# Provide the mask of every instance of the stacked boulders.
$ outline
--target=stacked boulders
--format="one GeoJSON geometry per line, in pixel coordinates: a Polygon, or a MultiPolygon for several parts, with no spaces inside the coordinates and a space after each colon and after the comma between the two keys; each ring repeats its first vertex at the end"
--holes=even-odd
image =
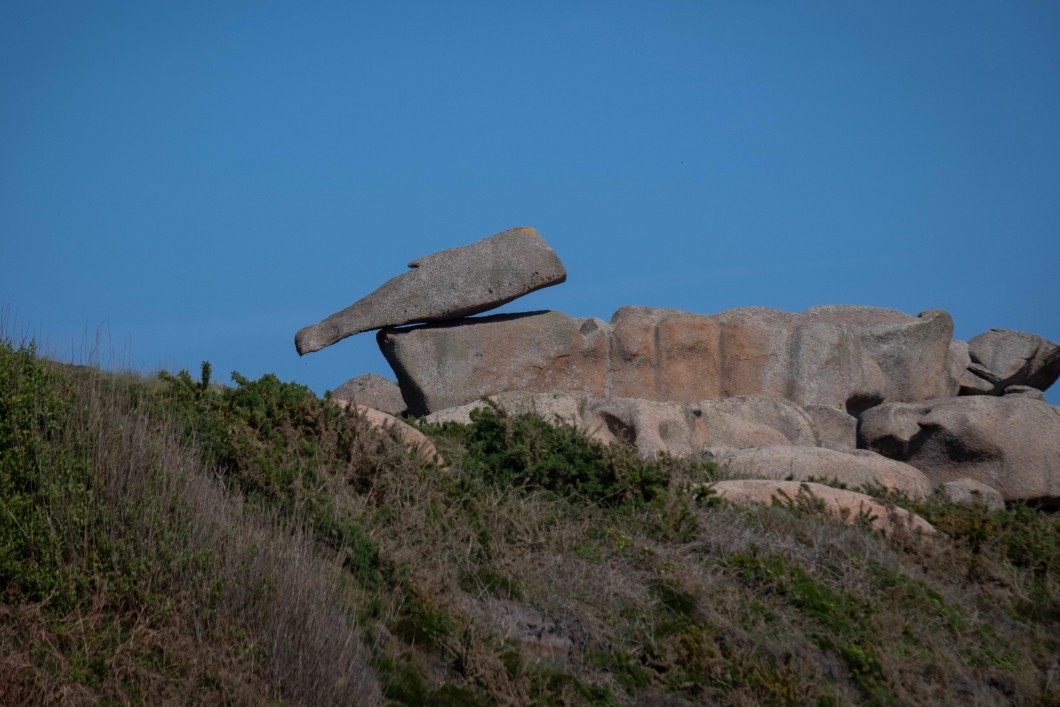
{"type": "Polygon", "coordinates": [[[772,483],[787,480],[833,480],[854,487],[886,487],[920,499],[935,491],[988,504],[1009,501],[1060,502],[1060,408],[1047,405],[1042,394],[1060,375],[1060,346],[1028,333],[994,329],[965,342],[952,340],[953,322],[948,313],[934,309],[914,316],[888,309],[860,306],[820,306],[796,314],[755,306],[706,315],[648,307],[622,307],[610,320],[575,318],[553,311],[473,317],[535,290],[566,281],[566,271],[558,256],[532,228],[518,228],[411,262],[410,269],[344,310],[298,332],[295,347],[304,355],[357,333],[378,329],[377,343],[398,378],[397,385],[378,376],[359,376],[335,391],[334,397],[394,413],[465,422],[484,398],[510,413],[533,411],[557,421],[578,425],[603,442],[632,444],[641,454],[711,457],[733,477],[772,483]]]}

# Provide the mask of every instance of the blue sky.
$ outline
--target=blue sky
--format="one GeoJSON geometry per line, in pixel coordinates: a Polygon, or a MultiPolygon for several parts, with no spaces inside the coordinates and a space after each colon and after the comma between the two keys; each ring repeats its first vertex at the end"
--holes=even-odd
{"type": "Polygon", "coordinates": [[[795,311],[819,304],[867,304],[904,310],[947,309],[964,340],[995,326],[1060,338],[1060,2],[1035,2],[399,2],[6,2],[0,3],[0,301],[11,321],[61,355],[82,352],[100,334],[107,358],[141,370],[197,368],[206,359],[224,379],[232,369],[254,378],[268,371],[323,392],[362,372],[391,373],[368,333],[299,359],[293,333],[356,300],[424,255],[520,225],[535,226],[564,259],[569,281],[506,305],[505,312],[550,309],[607,319],[622,304],[655,305],[706,313],[755,304],[795,311]]]}

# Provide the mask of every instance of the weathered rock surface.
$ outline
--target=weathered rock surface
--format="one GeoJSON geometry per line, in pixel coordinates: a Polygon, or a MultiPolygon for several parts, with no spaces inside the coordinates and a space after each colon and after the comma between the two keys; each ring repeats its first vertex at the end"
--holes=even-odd
{"type": "Polygon", "coordinates": [[[338,405],[347,408],[351,406],[372,426],[393,436],[405,444],[415,453],[427,460],[440,466],[444,466],[444,460],[440,455],[432,442],[423,433],[395,417],[387,413],[364,406],[344,401],[336,401],[338,405]]]}
{"type": "Polygon", "coordinates": [[[804,405],[801,406],[814,422],[819,433],[822,446],[841,451],[848,451],[856,448],[857,442],[857,418],[836,407],[820,405],[804,405]]]}
{"type": "MultiPolygon", "coordinates": [[[[636,448],[641,455],[651,458],[662,452],[677,457],[695,455],[706,447],[720,446],[737,448],[770,445],[818,445],[821,439],[812,418],[794,403],[781,399],[742,397],[686,403],[678,403],[615,398],[599,398],[582,393],[558,392],[539,394],[517,391],[490,396],[489,401],[510,416],[533,411],[548,420],[571,425],[583,430],[592,438],[605,443],[626,443],[636,448]]],[[[470,422],[470,411],[488,405],[482,400],[426,416],[428,422],[470,422]]]]}
{"type": "Polygon", "coordinates": [[[729,480],[706,485],[720,497],[734,504],[743,506],[755,504],[791,504],[797,507],[813,508],[820,502],[824,511],[848,524],[867,522],[887,535],[893,533],[899,526],[927,534],[935,533],[933,526],[919,516],[903,509],[885,504],[865,494],[809,482],[757,480],[729,480]]]}
{"type": "Polygon", "coordinates": [[[401,395],[400,389],[397,383],[375,374],[365,374],[351,379],[347,381],[332,392],[332,399],[355,403],[393,415],[403,414],[407,408],[401,395]]]}
{"type": "Polygon", "coordinates": [[[536,290],[566,281],[566,271],[557,254],[532,228],[516,228],[462,247],[444,250],[408,263],[411,270],[388,281],[376,290],[345,309],[299,331],[294,338],[299,355],[319,350],[349,336],[366,331],[411,323],[453,320],[490,310],[536,290]]]}
{"type": "Polygon", "coordinates": [[[914,500],[925,500],[933,491],[933,484],[924,474],[913,466],[862,450],[843,452],[817,447],[793,446],[773,446],[747,449],[710,449],[708,455],[729,478],[837,482],[854,489],[877,486],[902,493],[914,500]]]}
{"type": "Polygon", "coordinates": [[[954,481],[943,483],[938,488],[943,497],[952,502],[985,506],[989,510],[998,510],[1004,507],[1004,500],[999,492],[991,487],[972,479],[963,478],[954,481]]]}
{"type": "Polygon", "coordinates": [[[976,336],[968,342],[971,364],[961,386],[962,394],[982,393],[1000,395],[1009,386],[1029,386],[1043,391],[1049,388],[1060,376],[1060,345],[1026,332],[995,328],[976,336]]]}
{"type": "Polygon", "coordinates": [[[608,442],[620,441],[633,445],[642,456],[651,457],[663,452],[680,458],[693,455],[707,447],[726,446],[739,448],[769,445],[818,445],[820,437],[810,416],[798,406],[783,399],[740,396],[718,400],[706,400],[695,403],[680,403],[614,398],[596,401],[590,408],[591,416],[586,422],[598,438],[608,442]]]}
{"type": "Polygon", "coordinates": [[[822,306],[794,314],[761,307],[735,309],[704,317],[671,310],[642,307],[623,307],[613,316],[614,342],[611,348],[611,394],[616,396],[683,401],[747,395],[782,397],[803,405],[841,406],[852,415],[885,400],[918,400],[955,394],[958,386],[949,373],[949,354],[953,323],[948,314],[937,309],[914,317],[894,310],[857,306],[822,306]]]}
{"type": "Polygon", "coordinates": [[[888,403],[867,411],[859,418],[859,445],[894,459],[906,462],[922,470],[936,485],[968,477],[998,490],[1006,501],[1042,501],[1054,504],[1060,500],[1060,409],[1039,401],[1015,395],[1002,397],[986,396],[967,396],[912,403],[888,403]]]}
{"type": "Polygon", "coordinates": [[[460,321],[398,329],[382,329],[377,336],[379,346],[395,373],[410,413],[420,415],[465,404],[489,395],[514,390],[544,393],[556,390],[580,391],[603,397],[607,384],[607,324],[597,319],[576,319],[558,312],[547,311],[522,314],[494,315],[460,321]]]}
{"type": "Polygon", "coordinates": [[[403,329],[385,329],[379,333],[379,344],[395,372],[411,411],[418,415],[463,404],[484,396],[516,389],[540,393],[556,390],[583,391],[599,397],[685,402],[749,395],[782,398],[801,404],[834,407],[853,414],[885,401],[911,401],[956,395],[962,362],[959,350],[951,350],[952,321],[947,313],[935,309],[915,317],[893,310],[855,306],[826,306],[795,314],[764,308],[742,308],[707,316],[647,307],[625,307],[616,312],[609,325],[597,319],[573,319],[557,311],[489,317],[403,329]]]}

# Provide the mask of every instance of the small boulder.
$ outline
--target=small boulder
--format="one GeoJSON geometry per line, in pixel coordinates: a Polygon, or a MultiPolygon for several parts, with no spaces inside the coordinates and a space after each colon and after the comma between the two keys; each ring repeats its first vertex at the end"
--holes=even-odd
{"type": "Polygon", "coordinates": [[[1029,386],[1043,391],[1049,388],[1060,376],[1060,346],[1039,336],[1019,331],[994,328],[975,337],[968,342],[971,362],[975,366],[969,366],[969,371],[980,381],[977,385],[981,388],[989,384],[989,394],[999,395],[1007,388],[1014,385],[1029,386]]]}
{"type": "Polygon", "coordinates": [[[926,521],[917,515],[903,509],[882,502],[865,494],[815,483],[792,481],[746,480],[728,480],[705,485],[723,499],[738,506],[788,504],[795,507],[821,510],[850,525],[860,522],[867,522],[874,528],[886,534],[892,534],[898,527],[932,535],[936,530],[926,521]]]}
{"type": "Polygon", "coordinates": [[[996,489],[969,478],[964,478],[941,484],[938,488],[942,496],[951,502],[958,503],[981,505],[992,511],[1004,508],[1004,500],[1001,495],[996,489]]]}
{"type": "Polygon", "coordinates": [[[490,310],[536,290],[565,282],[566,271],[557,254],[532,228],[516,228],[462,247],[445,250],[409,262],[410,270],[392,279],[345,309],[299,331],[294,338],[299,355],[316,351],[354,334],[403,324],[453,320],[490,310]]]}
{"type": "Polygon", "coordinates": [[[423,433],[397,418],[387,413],[364,406],[344,401],[335,401],[343,408],[353,407],[365,420],[371,426],[392,435],[410,448],[413,452],[429,462],[444,467],[444,461],[431,441],[423,433]]]}
{"type": "Polygon", "coordinates": [[[1040,401],[1015,395],[1001,396],[966,396],[913,403],[888,403],[866,411],[859,419],[859,446],[912,465],[924,472],[936,485],[968,477],[998,490],[1006,501],[1032,501],[1053,504],[1060,500],[1060,409],[1040,401]]]}
{"type": "Polygon", "coordinates": [[[728,478],[836,482],[855,489],[875,486],[902,493],[912,500],[925,500],[933,491],[933,485],[925,475],[913,466],[862,450],[844,452],[818,447],[788,446],[775,446],[749,449],[711,449],[708,454],[728,478]]]}
{"type": "Polygon", "coordinates": [[[393,415],[400,415],[406,412],[407,407],[404,402],[398,384],[383,377],[375,374],[364,374],[350,379],[332,392],[332,399],[355,403],[393,415]]]}

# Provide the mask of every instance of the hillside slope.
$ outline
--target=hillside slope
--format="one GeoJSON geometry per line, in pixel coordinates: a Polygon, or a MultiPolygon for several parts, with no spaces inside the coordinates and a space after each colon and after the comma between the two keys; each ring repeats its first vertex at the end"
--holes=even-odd
{"type": "Polygon", "coordinates": [[[267,376],[253,382],[234,373],[232,387],[216,385],[206,364],[197,380],[186,373],[145,378],[47,362],[32,347],[0,342],[0,703],[5,704],[710,704],[1059,704],[1060,695],[1060,523],[1055,516],[1019,505],[994,513],[935,500],[910,507],[942,531],[932,538],[900,532],[887,539],[863,525],[839,525],[808,499],[748,511],[732,508],[701,488],[718,475],[709,463],[665,459],[646,462],[627,449],[593,443],[576,430],[485,409],[470,425],[422,426],[446,459],[446,468],[427,463],[394,438],[303,387],[267,376]]]}

